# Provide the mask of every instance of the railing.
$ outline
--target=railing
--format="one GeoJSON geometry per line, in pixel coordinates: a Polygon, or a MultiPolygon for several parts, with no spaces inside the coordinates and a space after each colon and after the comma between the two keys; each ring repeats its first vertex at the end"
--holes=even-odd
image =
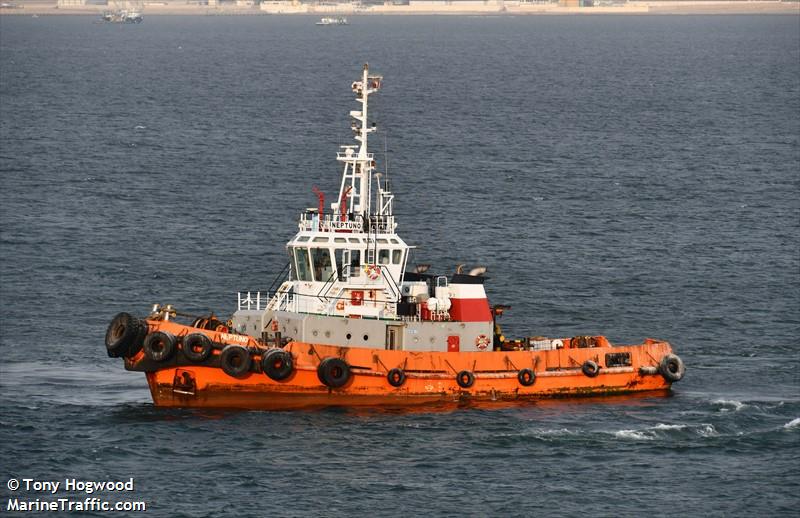
{"type": "Polygon", "coordinates": [[[393,300],[393,302],[397,302],[400,298],[400,289],[395,280],[390,273],[387,268],[381,267],[380,270],[382,275],[385,280],[386,278],[386,284],[391,292],[393,300]]]}
{"type": "Polygon", "coordinates": [[[334,214],[324,214],[321,223],[315,213],[309,218],[309,213],[303,213],[299,223],[299,229],[302,231],[314,231],[318,230],[330,232],[340,231],[359,232],[363,231],[364,226],[362,221],[346,219],[345,221],[341,221],[341,216],[334,214]]]}
{"type": "Polygon", "coordinates": [[[318,299],[322,302],[327,302],[328,294],[333,287],[336,283],[337,279],[337,273],[334,269],[330,275],[321,288],[317,294],[318,299]]]}
{"type": "Polygon", "coordinates": [[[237,303],[238,310],[255,310],[259,311],[266,308],[266,304],[269,299],[269,294],[265,293],[263,298],[261,292],[249,292],[238,292],[238,305],[237,303]],[[262,299],[264,301],[264,305],[262,308],[262,299]]]}
{"type": "Polygon", "coordinates": [[[341,295],[345,290],[344,286],[339,286],[334,295],[327,297],[328,306],[325,309],[325,314],[330,315],[334,314],[335,307],[342,299],[341,295]]]}
{"type": "Polygon", "coordinates": [[[382,234],[393,233],[396,227],[394,216],[388,215],[372,215],[365,219],[350,219],[348,215],[344,221],[341,220],[341,214],[333,213],[323,214],[321,220],[316,212],[307,212],[302,214],[299,223],[299,227],[300,231],[314,231],[335,232],[339,231],[356,232],[367,232],[377,234],[382,234]]]}
{"type": "Polygon", "coordinates": [[[255,291],[237,292],[237,308],[239,311],[246,310],[250,311],[279,310],[287,309],[293,301],[292,292],[293,283],[289,281],[284,281],[277,291],[272,295],[268,292],[255,291]]]}
{"type": "Polygon", "coordinates": [[[290,274],[291,268],[291,261],[286,263],[286,264],[283,268],[273,280],[268,289],[267,288],[267,293],[273,292],[276,288],[284,283],[288,278],[290,274]]]}
{"type": "Polygon", "coordinates": [[[374,159],[374,153],[367,153],[365,158],[361,158],[353,148],[349,148],[342,152],[337,152],[337,160],[342,161],[366,160],[372,162],[374,159]]]}
{"type": "Polygon", "coordinates": [[[272,298],[266,308],[268,310],[276,311],[289,309],[289,306],[294,302],[293,293],[293,283],[290,281],[286,281],[281,284],[278,290],[272,298]]]}

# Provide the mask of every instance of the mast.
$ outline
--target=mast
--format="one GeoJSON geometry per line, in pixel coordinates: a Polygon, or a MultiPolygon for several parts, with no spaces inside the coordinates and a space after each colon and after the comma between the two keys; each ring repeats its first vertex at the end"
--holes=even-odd
{"type": "MultiPolygon", "coordinates": [[[[337,201],[331,204],[334,213],[347,211],[355,221],[363,223],[369,219],[370,215],[391,216],[393,195],[389,192],[387,184],[382,185],[380,175],[376,173],[374,155],[368,151],[368,135],[378,129],[374,123],[370,125],[368,108],[369,96],[381,89],[382,75],[370,74],[368,64],[364,64],[361,79],[352,83],[351,87],[361,105],[361,109],[350,111],[350,115],[353,119],[351,127],[355,134],[354,138],[359,144],[341,146],[342,151],[337,153],[337,160],[344,163],[341,185],[337,201]],[[374,213],[372,202],[372,186],[373,176],[375,176],[377,193],[374,213]]],[[[386,220],[384,230],[393,231],[395,224],[386,220]]]]}

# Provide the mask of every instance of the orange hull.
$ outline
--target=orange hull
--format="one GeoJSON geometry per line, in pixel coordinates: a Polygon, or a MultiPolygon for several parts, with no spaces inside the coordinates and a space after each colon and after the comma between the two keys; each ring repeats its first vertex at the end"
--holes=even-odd
{"type": "Polygon", "coordinates": [[[598,347],[572,348],[543,351],[504,351],[459,353],[398,351],[344,347],[293,342],[282,348],[291,355],[293,366],[290,374],[279,382],[271,378],[259,367],[259,359],[270,350],[249,336],[226,334],[194,328],[171,322],[147,320],[148,332],[167,331],[180,339],[190,333],[202,332],[221,348],[227,343],[248,347],[253,358],[252,367],[240,375],[231,376],[219,366],[220,350],[215,350],[203,364],[191,364],[177,349],[170,360],[157,365],[141,351],[126,360],[126,369],[145,371],[154,402],[157,406],[182,407],[274,409],[328,406],[401,406],[436,403],[479,402],[507,402],[564,397],[602,396],[639,393],[668,393],[671,383],[659,372],[659,361],[673,351],[667,342],[648,340],[642,345],[612,347],[603,337],[597,337],[598,347]],[[338,358],[346,363],[350,372],[346,382],[339,388],[327,387],[319,373],[320,363],[327,358],[338,358]],[[401,369],[405,379],[400,386],[392,386],[388,375],[392,369],[401,369]],[[600,367],[593,376],[586,374],[582,368],[588,360],[600,367]],[[626,358],[623,366],[609,366],[607,360],[622,355],[626,358]],[[535,375],[524,383],[519,373],[527,368],[535,375]],[[458,379],[466,371],[473,379],[458,379]]]}

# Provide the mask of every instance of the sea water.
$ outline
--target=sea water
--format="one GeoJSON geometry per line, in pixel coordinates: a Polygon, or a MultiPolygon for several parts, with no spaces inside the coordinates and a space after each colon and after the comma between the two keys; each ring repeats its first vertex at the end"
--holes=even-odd
{"type": "Polygon", "coordinates": [[[644,515],[771,516],[796,513],[800,491],[799,275],[800,27],[795,16],[707,16],[351,17],[349,27],[317,28],[314,17],[147,17],[141,25],[97,24],[94,17],[2,17],[0,21],[0,407],[0,503],[5,513],[10,499],[79,498],[87,512],[103,515],[85,493],[64,491],[64,480],[136,482],[130,493],[99,491],[88,496],[109,500],[142,500],[154,516],[308,516],[459,515],[504,516],[644,515]],[[365,62],[386,78],[370,109],[379,129],[370,142],[395,191],[399,233],[416,248],[412,261],[446,274],[458,264],[487,267],[490,300],[513,306],[500,319],[507,336],[606,334],[613,343],[638,343],[646,337],[667,339],[688,367],[670,397],[546,402],[494,408],[338,409],[292,412],[173,410],[153,408],[144,376],[107,357],[103,344],[107,323],[119,310],[145,315],[152,303],[170,303],[184,312],[231,314],[238,291],[266,289],[287,262],[284,244],[295,232],[299,211],[317,204],[312,185],[335,197],[341,173],[333,153],[352,140],[347,113],[356,107],[350,87],[365,62]],[[13,488],[10,479],[63,482],[56,496],[13,488]]]}

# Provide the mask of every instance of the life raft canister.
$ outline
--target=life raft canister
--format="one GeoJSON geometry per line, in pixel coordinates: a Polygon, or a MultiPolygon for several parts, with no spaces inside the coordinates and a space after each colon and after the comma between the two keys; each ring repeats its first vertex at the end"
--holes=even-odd
{"type": "Polygon", "coordinates": [[[462,370],[456,375],[456,380],[459,386],[463,388],[469,388],[475,383],[475,378],[474,374],[470,371],[466,370],[462,370]]]}
{"type": "Polygon", "coordinates": [[[249,371],[251,364],[251,358],[247,348],[237,345],[227,345],[222,351],[220,355],[220,365],[225,373],[232,377],[241,377],[249,371]]]}
{"type": "Polygon", "coordinates": [[[518,380],[521,385],[526,387],[533,385],[536,379],[536,376],[533,370],[528,368],[523,368],[518,373],[518,380]]]}
{"type": "Polygon", "coordinates": [[[183,338],[182,343],[182,351],[188,360],[194,363],[200,363],[206,360],[210,355],[212,351],[212,344],[210,339],[203,333],[190,333],[183,338]]]}
{"type": "Polygon", "coordinates": [[[147,324],[125,312],[121,312],[113,318],[106,331],[105,342],[107,349],[107,353],[109,357],[132,357],[140,351],[142,346],[142,341],[147,332],[147,324]]]}
{"type": "Polygon", "coordinates": [[[595,361],[591,360],[586,360],[581,367],[582,373],[588,377],[593,378],[598,375],[600,371],[600,367],[595,361]]]}
{"type": "Polygon", "coordinates": [[[261,362],[262,371],[270,378],[276,381],[281,381],[287,379],[292,373],[294,368],[292,355],[287,351],[280,349],[273,349],[262,355],[261,362]]]}
{"type": "Polygon", "coordinates": [[[177,342],[175,336],[168,332],[164,331],[156,331],[146,336],[143,345],[143,349],[146,357],[151,360],[157,362],[162,362],[171,358],[175,351],[177,342]]]}
{"type": "Polygon", "coordinates": [[[404,384],[406,380],[406,376],[403,370],[399,368],[393,368],[388,372],[387,377],[388,383],[392,386],[398,388],[404,384]]]}
{"type": "Polygon", "coordinates": [[[345,361],[339,358],[330,357],[322,360],[318,366],[317,371],[319,380],[325,385],[331,388],[339,388],[345,385],[350,380],[350,367],[345,361]]]}
{"type": "Polygon", "coordinates": [[[665,379],[670,382],[675,382],[681,380],[685,373],[685,366],[682,360],[677,355],[670,353],[663,357],[659,365],[658,370],[665,379]]]}

